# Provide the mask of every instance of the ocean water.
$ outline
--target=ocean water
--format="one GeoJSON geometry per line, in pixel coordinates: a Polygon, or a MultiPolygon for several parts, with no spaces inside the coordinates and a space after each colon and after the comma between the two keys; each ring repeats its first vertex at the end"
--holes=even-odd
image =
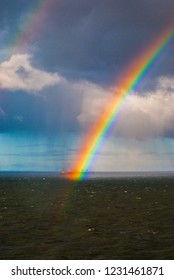
{"type": "Polygon", "coordinates": [[[81,182],[73,182],[53,173],[0,173],[0,259],[131,259],[174,259],[174,177],[172,173],[104,173],[91,173],[89,179],[81,182]]]}

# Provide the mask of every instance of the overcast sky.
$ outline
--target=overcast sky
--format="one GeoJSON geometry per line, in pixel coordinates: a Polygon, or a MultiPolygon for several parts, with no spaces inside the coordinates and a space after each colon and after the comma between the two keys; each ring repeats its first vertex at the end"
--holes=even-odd
{"type": "MultiPolygon", "coordinates": [[[[27,171],[57,171],[64,167],[69,168],[77,156],[80,148],[90,129],[112,94],[117,85],[117,77],[121,75],[132,61],[147,47],[174,18],[174,0],[168,0],[29,0],[1,0],[0,19],[0,170],[27,171]]],[[[95,171],[167,171],[174,170],[174,39],[154,68],[135,93],[129,96],[123,107],[119,120],[115,125],[111,134],[97,153],[96,159],[90,168],[95,171]]]]}

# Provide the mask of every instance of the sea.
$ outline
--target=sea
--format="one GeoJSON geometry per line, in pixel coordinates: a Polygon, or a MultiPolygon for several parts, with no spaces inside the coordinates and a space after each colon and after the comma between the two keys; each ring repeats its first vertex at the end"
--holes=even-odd
{"type": "Polygon", "coordinates": [[[52,259],[57,260],[125,260],[159,259],[161,260],[174,259],[174,172],[142,172],[90,173],[87,179],[80,181],[70,181],[57,173],[7,172],[0,172],[0,260],[7,260],[48,260],[52,259]]]}

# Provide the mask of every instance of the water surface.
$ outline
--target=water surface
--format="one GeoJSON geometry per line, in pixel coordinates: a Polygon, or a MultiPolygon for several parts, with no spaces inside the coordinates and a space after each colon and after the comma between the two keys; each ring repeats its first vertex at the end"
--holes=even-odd
{"type": "Polygon", "coordinates": [[[132,175],[122,176],[97,176],[93,174],[91,179],[80,182],[75,182],[69,181],[55,174],[33,174],[1,174],[0,179],[0,259],[174,259],[174,228],[173,224],[174,210],[174,177],[170,174],[159,174],[147,176],[142,174],[139,176],[132,175]]]}

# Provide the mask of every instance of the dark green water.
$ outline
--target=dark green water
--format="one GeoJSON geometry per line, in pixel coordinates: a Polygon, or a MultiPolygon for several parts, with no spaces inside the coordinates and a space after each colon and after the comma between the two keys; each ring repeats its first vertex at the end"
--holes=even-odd
{"type": "Polygon", "coordinates": [[[174,178],[162,177],[145,178],[143,177],[110,178],[93,179],[75,183],[59,178],[45,177],[45,179],[32,177],[6,177],[0,176],[0,259],[174,259],[174,178]]]}

